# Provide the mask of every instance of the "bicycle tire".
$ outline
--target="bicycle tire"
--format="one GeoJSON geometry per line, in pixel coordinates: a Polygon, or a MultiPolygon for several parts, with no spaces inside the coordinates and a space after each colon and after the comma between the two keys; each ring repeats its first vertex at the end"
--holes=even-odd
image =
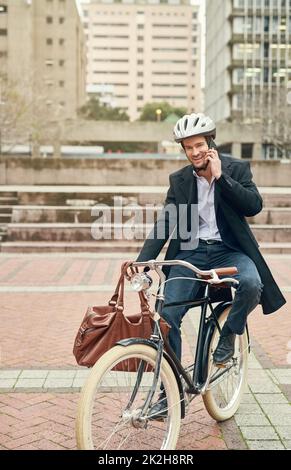
{"type": "MultiPolygon", "coordinates": [[[[228,373],[226,370],[223,375],[218,379],[210,382],[207,391],[202,395],[205,406],[210,416],[217,421],[224,421],[230,418],[234,415],[238,408],[247,383],[247,371],[249,347],[248,340],[248,336],[245,329],[244,334],[236,336],[234,361],[233,364],[238,364],[231,367],[228,373]],[[232,392],[231,389],[231,379],[233,383],[232,392]]],[[[209,347],[208,362],[208,370],[211,372],[213,379],[215,379],[215,375],[219,374],[219,370],[213,363],[212,355],[218,342],[219,336],[218,328],[215,327],[209,347]]],[[[220,328],[224,324],[232,306],[228,306],[221,314],[219,318],[220,328]]],[[[219,369],[222,373],[223,369],[219,369]]]]}
{"type": "MultiPolygon", "coordinates": [[[[77,448],[88,450],[102,450],[106,449],[115,450],[151,450],[155,448],[162,449],[175,449],[180,429],[181,413],[180,396],[175,376],[169,364],[165,358],[162,359],[160,375],[168,401],[168,414],[166,420],[160,422],[150,419],[146,419],[146,427],[139,427],[140,425],[144,426],[144,419],[141,424],[137,418],[144,401],[144,396],[151,382],[157,354],[156,350],[149,346],[141,344],[134,344],[125,347],[119,345],[115,346],[101,357],[93,367],[83,387],[78,407],[76,427],[77,448]],[[137,373],[120,369],[122,364],[132,364],[134,360],[138,361],[143,360],[150,365],[143,375],[141,386],[140,396],[136,397],[129,411],[121,407],[128,402],[126,395],[130,396],[136,379],[137,373]]],[[[160,394],[160,383],[156,393],[160,394]]]]}

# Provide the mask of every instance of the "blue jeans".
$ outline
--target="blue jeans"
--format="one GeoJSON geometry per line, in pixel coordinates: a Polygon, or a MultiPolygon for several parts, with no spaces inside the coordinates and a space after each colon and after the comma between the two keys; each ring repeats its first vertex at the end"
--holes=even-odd
{"type": "MultiPolygon", "coordinates": [[[[194,265],[202,270],[214,268],[236,266],[238,269],[238,273],[232,277],[240,281],[236,291],[232,307],[228,317],[227,324],[234,334],[242,334],[246,323],[248,314],[258,305],[263,287],[258,271],[253,261],[245,254],[241,252],[232,250],[222,243],[210,245],[200,242],[197,248],[191,252],[185,252],[181,251],[176,257],[176,259],[182,259],[194,265]]],[[[166,283],[165,288],[165,304],[175,302],[194,299],[201,284],[199,281],[195,281],[183,279],[181,280],[174,280],[166,283]]],[[[163,318],[172,326],[169,335],[169,342],[177,357],[181,359],[181,335],[180,328],[182,320],[189,307],[185,306],[179,307],[164,307],[162,313],[163,318]]],[[[193,277],[193,273],[187,268],[180,266],[173,266],[170,270],[168,280],[177,277],[193,277]]]]}

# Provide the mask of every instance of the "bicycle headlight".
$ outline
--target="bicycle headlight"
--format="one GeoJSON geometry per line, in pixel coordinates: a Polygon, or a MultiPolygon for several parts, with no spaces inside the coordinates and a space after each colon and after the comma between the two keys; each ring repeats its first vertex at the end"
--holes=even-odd
{"type": "Polygon", "coordinates": [[[150,276],[143,272],[144,273],[138,273],[134,275],[131,279],[131,285],[134,291],[139,292],[143,290],[147,290],[152,284],[153,281],[152,280],[150,276]]]}

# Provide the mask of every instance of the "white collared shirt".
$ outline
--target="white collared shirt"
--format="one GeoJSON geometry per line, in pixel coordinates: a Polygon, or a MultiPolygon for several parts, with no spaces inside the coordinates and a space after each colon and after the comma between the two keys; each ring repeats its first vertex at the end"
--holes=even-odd
{"type": "Polygon", "coordinates": [[[199,224],[199,238],[204,239],[214,239],[221,240],[221,238],[217,225],[214,203],[214,193],[215,185],[214,183],[215,179],[213,176],[209,185],[208,181],[203,176],[199,176],[194,170],[193,173],[197,181],[198,204],[199,224]]]}

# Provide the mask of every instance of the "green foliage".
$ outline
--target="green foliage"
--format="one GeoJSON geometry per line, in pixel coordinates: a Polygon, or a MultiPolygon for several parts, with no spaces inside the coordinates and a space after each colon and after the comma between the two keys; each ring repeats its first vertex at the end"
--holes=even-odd
{"type": "Polygon", "coordinates": [[[79,116],[89,120],[96,120],[119,121],[128,121],[129,117],[126,112],[119,108],[111,108],[103,105],[97,97],[93,97],[83,106],[79,110],[79,116]]]}
{"type": "Polygon", "coordinates": [[[157,121],[159,120],[164,121],[169,115],[173,114],[177,116],[177,119],[187,113],[187,108],[172,107],[168,102],[164,101],[165,102],[159,102],[147,103],[142,109],[139,121],[157,121]],[[157,113],[157,109],[161,111],[160,118],[157,113]]]}

